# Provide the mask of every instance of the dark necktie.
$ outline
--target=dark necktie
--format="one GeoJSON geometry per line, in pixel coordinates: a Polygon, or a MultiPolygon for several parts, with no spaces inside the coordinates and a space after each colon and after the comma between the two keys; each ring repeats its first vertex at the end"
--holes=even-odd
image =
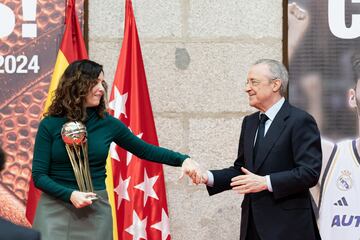
{"type": "Polygon", "coordinates": [[[257,156],[258,149],[264,138],[265,127],[265,123],[269,118],[264,114],[260,114],[259,126],[257,134],[256,140],[253,151],[253,159],[255,164],[256,154],[257,156]]]}

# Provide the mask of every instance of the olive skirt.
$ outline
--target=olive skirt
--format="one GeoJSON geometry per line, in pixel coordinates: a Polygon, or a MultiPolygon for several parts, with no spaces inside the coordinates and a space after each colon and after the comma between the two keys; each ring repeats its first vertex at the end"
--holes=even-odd
{"type": "Polygon", "coordinates": [[[110,204],[109,204],[106,190],[101,191],[95,191],[99,197],[99,200],[93,201],[92,205],[78,209],[71,204],[55,198],[45,193],[42,193],[38,206],[37,206],[35,219],[33,224],[33,228],[41,232],[41,240],[113,240],[112,223],[112,217],[110,204]]]}

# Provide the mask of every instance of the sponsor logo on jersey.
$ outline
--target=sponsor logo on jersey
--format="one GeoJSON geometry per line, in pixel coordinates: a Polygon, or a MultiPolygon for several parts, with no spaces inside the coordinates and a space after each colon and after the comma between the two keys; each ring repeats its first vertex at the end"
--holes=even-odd
{"type": "Polygon", "coordinates": [[[334,215],[331,226],[332,228],[335,227],[354,227],[358,228],[360,225],[360,215],[334,215]]]}

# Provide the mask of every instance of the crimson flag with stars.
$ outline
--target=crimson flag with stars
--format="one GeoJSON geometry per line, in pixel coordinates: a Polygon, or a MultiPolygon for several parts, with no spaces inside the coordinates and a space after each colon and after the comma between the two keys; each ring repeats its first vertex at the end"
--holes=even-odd
{"type": "MultiPolygon", "coordinates": [[[[127,240],[153,239],[160,240],[167,240],[171,239],[169,228],[169,221],[164,178],[162,165],[157,163],[142,160],[112,143],[110,150],[110,154],[112,159],[112,166],[117,225],[118,239],[127,240]]],[[[120,119],[136,136],[149,143],[154,145],[158,145],[158,141],[155,126],[148,90],[140,45],[131,0],[126,0],[125,24],[123,41],[109,103],[110,113],[115,117],[120,119]]]]}

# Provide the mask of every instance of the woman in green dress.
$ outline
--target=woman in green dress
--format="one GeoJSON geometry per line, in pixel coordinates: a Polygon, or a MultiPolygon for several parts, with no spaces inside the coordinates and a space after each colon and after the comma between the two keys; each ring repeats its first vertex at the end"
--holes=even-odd
{"type": "Polygon", "coordinates": [[[106,112],[105,94],[107,89],[102,66],[90,60],[80,60],[70,64],[65,71],[56,90],[53,101],[45,117],[40,123],[35,142],[32,172],[33,180],[36,187],[43,191],[37,208],[33,227],[41,232],[43,240],[72,239],[70,240],[83,239],[89,240],[94,239],[108,240],[112,239],[112,222],[111,211],[106,191],[105,180],[106,176],[105,167],[110,145],[113,142],[140,158],[173,166],[181,166],[183,174],[201,176],[198,164],[186,155],[149,144],[138,138],[119,120],[113,117],[106,112]],[[81,121],[86,127],[89,165],[94,192],[80,192],[75,175],[62,138],[61,131],[63,125],[70,121],[81,121]],[[91,200],[97,195],[98,200],[91,200]]]}

